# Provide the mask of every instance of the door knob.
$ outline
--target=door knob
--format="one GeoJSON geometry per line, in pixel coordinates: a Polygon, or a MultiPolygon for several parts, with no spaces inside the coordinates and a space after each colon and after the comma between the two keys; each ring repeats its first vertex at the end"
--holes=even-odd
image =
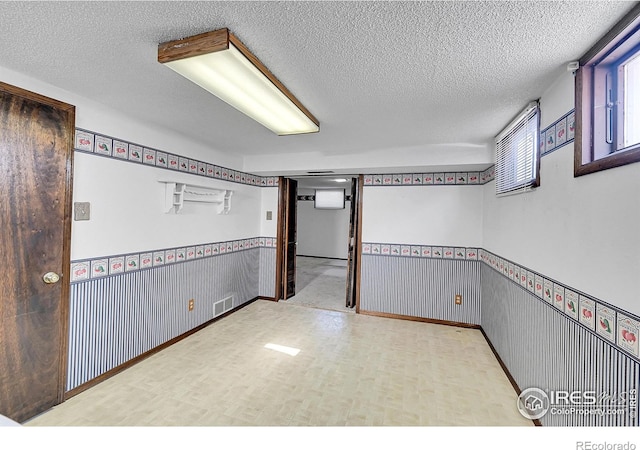
{"type": "Polygon", "coordinates": [[[53,284],[57,283],[60,279],[60,276],[54,272],[47,272],[43,277],[43,281],[48,284],[53,284]]]}

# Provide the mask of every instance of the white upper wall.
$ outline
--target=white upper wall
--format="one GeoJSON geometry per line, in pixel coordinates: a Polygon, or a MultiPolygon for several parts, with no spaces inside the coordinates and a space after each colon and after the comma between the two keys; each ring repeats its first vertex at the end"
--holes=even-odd
{"type": "Polygon", "coordinates": [[[351,202],[347,201],[344,209],[332,210],[315,209],[313,201],[297,201],[297,255],[347,259],[348,257],[349,226],[351,202]]]}
{"type": "Polygon", "coordinates": [[[274,188],[263,188],[261,191],[261,201],[260,236],[267,237],[277,237],[278,198],[278,188],[272,187],[274,188]],[[267,213],[271,211],[271,220],[267,220],[267,213]]]}
{"type": "Polygon", "coordinates": [[[443,185],[439,186],[384,186],[364,187],[363,204],[362,241],[367,242],[480,247],[482,242],[482,212],[483,190],[479,185],[456,186],[443,185]]]}
{"type": "MultiPolygon", "coordinates": [[[[640,162],[575,178],[573,174],[573,142],[545,156],[541,160],[541,186],[529,193],[499,198],[495,197],[495,183],[485,184],[484,193],[483,246],[488,250],[614,305],[640,315],[638,296],[640,289],[640,179],[640,162]]],[[[545,92],[541,99],[541,130],[574,108],[574,77],[568,72],[545,92]]]]}
{"type": "Polygon", "coordinates": [[[124,162],[109,158],[76,152],[74,160],[74,202],[91,202],[91,221],[72,221],[72,259],[77,259],[183,246],[255,237],[260,235],[261,190],[277,190],[272,188],[263,188],[207,178],[124,162]],[[229,214],[217,214],[217,204],[185,202],[183,208],[178,214],[165,212],[165,186],[160,180],[183,182],[216,188],[233,190],[229,214]]]}

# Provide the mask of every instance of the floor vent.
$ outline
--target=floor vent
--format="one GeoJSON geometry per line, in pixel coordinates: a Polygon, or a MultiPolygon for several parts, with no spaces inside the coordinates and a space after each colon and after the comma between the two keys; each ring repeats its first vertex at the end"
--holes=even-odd
{"type": "Polygon", "coordinates": [[[233,308],[233,296],[231,296],[217,302],[213,305],[214,307],[214,318],[233,308]]]}

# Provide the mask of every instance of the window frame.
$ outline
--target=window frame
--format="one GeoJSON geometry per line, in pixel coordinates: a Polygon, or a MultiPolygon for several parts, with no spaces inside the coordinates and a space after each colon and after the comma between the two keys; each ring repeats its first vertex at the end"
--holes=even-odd
{"type": "Polygon", "coordinates": [[[580,176],[640,161],[640,143],[632,145],[627,148],[618,148],[617,142],[621,139],[622,129],[616,124],[623,121],[621,107],[612,112],[611,121],[612,134],[611,153],[603,157],[603,149],[607,144],[595,143],[599,135],[607,132],[606,118],[602,115],[594,112],[594,102],[598,98],[594,92],[594,85],[602,82],[603,77],[610,75],[614,84],[620,83],[619,69],[638,49],[638,44],[633,42],[640,34],[640,4],[638,4],[588,51],[579,59],[579,67],[575,75],[575,106],[576,128],[574,144],[574,177],[580,176]],[[606,65],[598,65],[612,58],[611,65],[608,70],[606,65]],[[596,118],[602,124],[604,119],[605,125],[593,126],[596,118]]]}

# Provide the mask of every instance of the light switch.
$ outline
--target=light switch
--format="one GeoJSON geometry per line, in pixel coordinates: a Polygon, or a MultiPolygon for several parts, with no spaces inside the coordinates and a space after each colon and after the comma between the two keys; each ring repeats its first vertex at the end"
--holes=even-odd
{"type": "Polygon", "coordinates": [[[270,221],[271,219],[272,221],[272,211],[266,211],[266,220],[270,221]]]}
{"type": "Polygon", "coordinates": [[[90,202],[74,202],[74,220],[77,221],[86,220],[90,220],[90,202]]]}

